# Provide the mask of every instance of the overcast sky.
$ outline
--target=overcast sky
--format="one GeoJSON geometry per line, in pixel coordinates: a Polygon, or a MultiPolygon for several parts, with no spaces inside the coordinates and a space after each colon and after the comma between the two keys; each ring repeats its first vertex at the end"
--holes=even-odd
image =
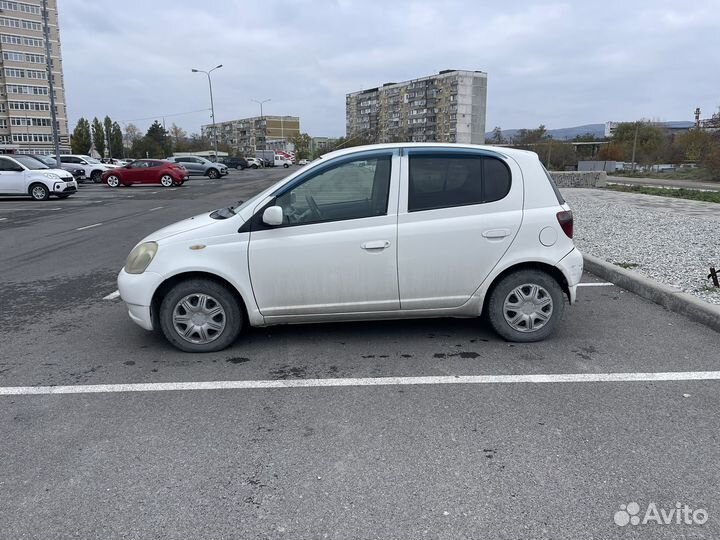
{"type": "Polygon", "coordinates": [[[339,136],[345,133],[345,93],[428,75],[443,69],[481,70],[488,73],[487,128],[558,127],[642,118],[689,121],[696,106],[708,117],[720,104],[720,0],[526,1],[286,0],[58,0],[69,120],[72,130],[79,117],[105,116],[146,129],[154,118],[176,123],[189,132],[197,132],[201,124],[210,122],[207,77],[190,71],[224,65],[212,75],[217,122],[259,115],[259,106],[250,100],[272,99],[264,107],[264,114],[300,115],[301,129],[315,136],[339,136]]]}

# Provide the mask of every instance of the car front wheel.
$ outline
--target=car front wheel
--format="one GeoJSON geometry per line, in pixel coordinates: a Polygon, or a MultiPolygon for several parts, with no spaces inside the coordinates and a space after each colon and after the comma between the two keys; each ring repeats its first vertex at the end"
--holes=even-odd
{"type": "Polygon", "coordinates": [[[162,186],[167,188],[172,187],[175,183],[174,179],[169,175],[163,175],[160,180],[160,182],[162,186]]]}
{"type": "Polygon", "coordinates": [[[159,311],[159,321],[162,332],[171,344],[182,351],[191,352],[215,352],[230,346],[237,338],[243,326],[243,317],[241,309],[235,296],[224,286],[211,280],[199,279],[191,279],[177,284],[166,294],[161,303],[159,311]]]}
{"type": "Polygon", "coordinates": [[[47,187],[43,184],[35,183],[30,188],[29,193],[33,200],[40,201],[47,200],[49,197],[49,191],[47,187]]]}
{"type": "Polygon", "coordinates": [[[92,182],[96,183],[100,183],[101,181],[102,171],[96,170],[92,171],[91,175],[90,179],[91,177],[92,182]]]}
{"type": "Polygon", "coordinates": [[[208,170],[207,175],[210,179],[216,179],[220,177],[220,174],[218,170],[213,168],[208,170]]]}
{"type": "Polygon", "coordinates": [[[543,340],[552,333],[562,317],[564,306],[563,290],[553,276],[538,270],[520,270],[505,277],[496,285],[491,294],[487,306],[487,315],[493,329],[502,337],[509,341],[518,342],[531,342],[543,340]]]}

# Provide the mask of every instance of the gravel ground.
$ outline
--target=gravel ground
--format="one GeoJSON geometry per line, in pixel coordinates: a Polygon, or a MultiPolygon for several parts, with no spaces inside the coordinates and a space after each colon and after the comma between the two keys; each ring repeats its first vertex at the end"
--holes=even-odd
{"type": "Polygon", "coordinates": [[[680,289],[713,304],[720,304],[720,289],[713,287],[711,280],[707,278],[711,265],[720,270],[720,205],[711,203],[690,204],[686,201],[674,201],[663,197],[602,191],[589,189],[564,189],[563,193],[573,210],[575,218],[575,243],[582,251],[680,289]]]}

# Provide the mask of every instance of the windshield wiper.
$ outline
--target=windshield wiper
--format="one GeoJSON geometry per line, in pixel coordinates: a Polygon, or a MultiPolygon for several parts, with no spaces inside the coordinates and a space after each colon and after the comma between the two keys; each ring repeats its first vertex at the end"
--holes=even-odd
{"type": "Polygon", "coordinates": [[[216,219],[227,219],[231,217],[236,214],[236,209],[245,201],[238,201],[235,206],[231,206],[213,211],[210,215],[211,218],[216,219]]]}

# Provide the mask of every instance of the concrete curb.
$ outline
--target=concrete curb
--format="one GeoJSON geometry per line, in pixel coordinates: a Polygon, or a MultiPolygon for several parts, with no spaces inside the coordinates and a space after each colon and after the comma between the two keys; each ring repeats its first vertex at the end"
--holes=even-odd
{"type": "Polygon", "coordinates": [[[607,262],[591,255],[583,254],[585,270],[620,287],[662,306],[669,310],[680,314],[720,332],[720,307],[703,301],[692,295],[640,275],[607,262]]]}

